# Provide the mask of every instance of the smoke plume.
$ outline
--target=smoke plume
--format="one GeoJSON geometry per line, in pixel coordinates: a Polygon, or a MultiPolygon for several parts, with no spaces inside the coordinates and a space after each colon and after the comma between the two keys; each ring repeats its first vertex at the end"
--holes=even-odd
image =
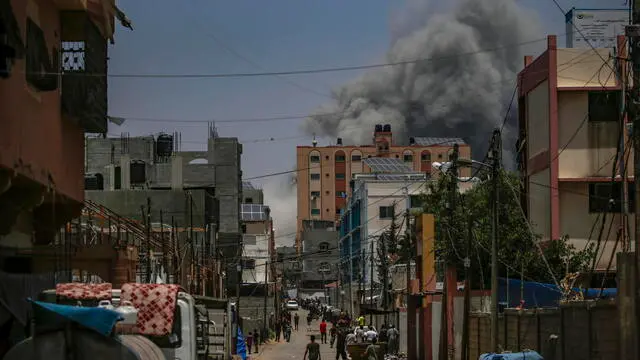
{"type": "MultiPolygon", "coordinates": [[[[517,72],[522,69],[524,52],[531,53],[532,49],[522,45],[541,38],[537,18],[534,13],[517,5],[515,0],[459,0],[448,13],[436,14],[426,18],[413,16],[402,21],[402,27],[392,27],[392,44],[385,61],[392,63],[422,59],[431,59],[403,65],[390,66],[370,71],[333,91],[334,102],[319,107],[302,125],[305,132],[321,136],[342,137],[347,144],[370,144],[374,124],[391,124],[395,139],[400,142],[410,136],[461,137],[469,142],[476,157],[484,154],[492,130],[501,124],[515,85],[517,72]],[[413,24],[414,29],[408,29],[406,24],[413,24]]],[[[511,152],[515,139],[514,116],[504,128],[505,150],[511,152]]],[[[427,0],[422,0],[422,9],[417,1],[409,0],[408,7],[411,13],[426,16],[427,0]]]]}
{"type": "Polygon", "coordinates": [[[263,188],[265,199],[265,203],[270,207],[272,216],[274,220],[275,237],[277,246],[294,244],[296,229],[297,210],[296,205],[296,179],[294,174],[285,181],[281,178],[272,178],[263,184],[263,188]]]}

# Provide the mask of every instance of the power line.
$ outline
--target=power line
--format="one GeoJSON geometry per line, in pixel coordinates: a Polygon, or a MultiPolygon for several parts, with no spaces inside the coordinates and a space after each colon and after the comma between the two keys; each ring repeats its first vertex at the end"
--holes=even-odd
{"type": "MultiPolygon", "coordinates": [[[[116,78],[155,78],[159,79],[182,78],[237,78],[292,75],[317,74],[332,72],[340,72],[362,70],[407,65],[419,63],[454,59],[460,57],[470,56],[490,52],[494,52],[505,49],[515,47],[531,44],[546,40],[546,37],[491,48],[481,49],[476,51],[464,52],[448,56],[435,57],[401,61],[364,65],[319,68],[282,71],[235,73],[188,74],[115,74],[93,73],[69,73],[69,75],[78,76],[103,77],[116,78]]],[[[50,72],[48,73],[39,73],[39,75],[67,75],[66,73],[50,72]]]]}

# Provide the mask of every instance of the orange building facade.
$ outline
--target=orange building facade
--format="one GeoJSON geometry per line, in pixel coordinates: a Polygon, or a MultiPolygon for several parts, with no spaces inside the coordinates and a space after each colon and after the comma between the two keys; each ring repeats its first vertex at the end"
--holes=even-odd
{"type": "Polygon", "coordinates": [[[66,221],[79,215],[84,201],[84,132],[103,133],[107,132],[107,82],[105,76],[88,76],[84,73],[107,74],[107,42],[113,35],[115,0],[2,0],[0,10],[0,44],[2,48],[0,62],[0,245],[11,247],[27,247],[34,243],[48,243],[66,221]]]}
{"type": "MultiPolygon", "coordinates": [[[[355,174],[371,173],[371,169],[364,163],[364,159],[372,157],[383,157],[400,159],[415,172],[426,173],[430,176],[437,176],[437,171],[431,166],[435,162],[447,162],[453,150],[453,144],[459,144],[460,158],[471,158],[471,148],[460,138],[450,138],[412,137],[403,141],[394,142],[391,125],[376,125],[371,145],[342,145],[342,140],[338,137],[336,145],[320,147],[316,146],[297,146],[297,233],[296,244],[299,249],[299,240],[303,220],[337,220],[350,192],[349,183],[355,174]]],[[[469,176],[470,170],[461,168],[461,176],[469,176]]]]}

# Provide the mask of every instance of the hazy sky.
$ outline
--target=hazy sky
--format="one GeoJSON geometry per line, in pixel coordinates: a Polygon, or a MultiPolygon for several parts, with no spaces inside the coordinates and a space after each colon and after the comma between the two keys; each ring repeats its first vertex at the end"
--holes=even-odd
{"type": "MultiPolygon", "coordinates": [[[[384,61],[384,55],[390,44],[393,30],[403,25],[402,15],[407,13],[404,0],[118,0],[119,6],[133,22],[134,32],[117,25],[115,45],[110,48],[110,73],[159,74],[189,73],[194,74],[275,71],[370,64],[384,61]]],[[[109,82],[109,115],[128,118],[124,126],[110,125],[110,135],[128,132],[132,135],[179,131],[182,135],[183,150],[205,148],[207,123],[180,123],[179,120],[219,119],[217,126],[220,135],[237,137],[244,143],[243,170],[246,178],[294,168],[296,144],[310,144],[312,138],[299,132],[300,119],[251,123],[241,122],[231,123],[224,120],[296,115],[304,115],[327,101],[331,89],[359,75],[357,71],[290,76],[285,78],[261,77],[214,79],[153,79],[111,78],[109,82]],[[142,121],[135,118],[156,119],[152,121],[142,121]]],[[[564,17],[551,0],[517,0],[521,4],[538,12],[546,33],[564,35],[564,17]]],[[[572,7],[593,8],[606,2],[609,8],[624,6],[624,0],[560,0],[560,4],[567,10],[572,7]]],[[[430,12],[441,11],[453,0],[427,0],[431,5],[430,12]]],[[[321,145],[334,139],[321,139],[321,145]]],[[[256,184],[279,179],[264,179],[256,184]]]]}

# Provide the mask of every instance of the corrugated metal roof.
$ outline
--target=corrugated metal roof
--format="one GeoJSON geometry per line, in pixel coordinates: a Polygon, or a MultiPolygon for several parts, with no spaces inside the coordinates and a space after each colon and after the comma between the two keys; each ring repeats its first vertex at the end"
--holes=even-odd
{"type": "Polygon", "coordinates": [[[414,137],[416,144],[423,146],[446,145],[452,145],[456,144],[461,145],[466,145],[466,143],[463,139],[459,138],[435,137],[414,137]]]}

